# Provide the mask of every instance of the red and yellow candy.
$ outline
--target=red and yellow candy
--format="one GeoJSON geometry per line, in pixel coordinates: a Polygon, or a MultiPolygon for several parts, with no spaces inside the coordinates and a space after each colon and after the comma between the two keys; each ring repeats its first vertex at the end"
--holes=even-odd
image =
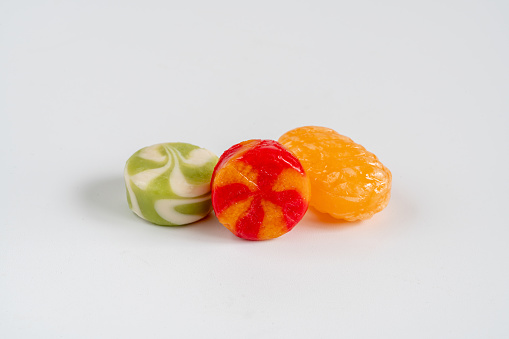
{"type": "Polygon", "coordinates": [[[211,182],[212,204],[219,221],[238,237],[250,240],[264,240],[278,237],[291,230],[304,215],[307,209],[310,196],[309,181],[298,159],[278,142],[271,140],[248,140],[233,146],[223,153],[215,167],[211,182]]]}

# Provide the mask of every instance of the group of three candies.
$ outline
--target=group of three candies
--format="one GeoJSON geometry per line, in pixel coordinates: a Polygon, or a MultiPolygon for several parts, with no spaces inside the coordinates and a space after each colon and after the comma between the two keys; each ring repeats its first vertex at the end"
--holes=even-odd
{"type": "Polygon", "coordinates": [[[168,226],[185,225],[202,219],[213,209],[219,221],[238,237],[250,240],[264,240],[278,237],[290,231],[302,218],[310,205],[320,212],[329,214],[335,218],[351,221],[367,219],[387,206],[390,196],[392,173],[370,152],[360,145],[328,128],[311,126],[293,129],[276,140],[250,140],[234,145],[222,154],[220,158],[208,150],[186,143],[164,143],[143,148],[132,155],[127,162],[124,173],[129,207],[140,217],[158,225],[168,226]]]}

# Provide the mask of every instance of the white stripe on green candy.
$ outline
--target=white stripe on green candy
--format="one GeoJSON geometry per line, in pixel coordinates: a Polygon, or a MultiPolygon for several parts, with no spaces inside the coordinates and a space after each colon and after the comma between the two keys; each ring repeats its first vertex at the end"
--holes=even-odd
{"type": "Polygon", "coordinates": [[[165,172],[171,168],[172,162],[169,156],[167,162],[163,167],[151,169],[146,170],[138,173],[130,177],[131,181],[142,190],[146,190],[148,185],[156,178],[161,175],[165,172]]]}
{"type": "Polygon", "coordinates": [[[130,207],[134,213],[143,218],[143,216],[140,209],[135,195],[132,189],[130,182],[129,176],[127,172],[127,164],[124,171],[124,177],[128,194],[128,196],[130,203],[130,207]]]}
{"type": "Polygon", "coordinates": [[[154,223],[162,225],[181,225],[196,221],[207,215],[211,208],[210,199],[210,180],[214,166],[217,162],[218,157],[211,152],[193,145],[181,143],[168,143],[149,146],[135,153],[126,163],[125,175],[126,187],[131,209],[139,216],[154,223]],[[187,213],[181,213],[183,208],[187,213]],[[183,169],[187,168],[187,174],[183,169]]]}
{"type": "Polygon", "coordinates": [[[211,197],[209,193],[207,196],[199,198],[191,199],[161,199],[156,201],[154,205],[156,212],[164,219],[170,221],[170,220],[175,224],[181,225],[188,224],[203,218],[203,216],[186,214],[179,213],[174,209],[178,206],[182,206],[191,202],[200,202],[210,200],[211,197]]]}
{"type": "MultiPolygon", "coordinates": [[[[170,185],[176,194],[182,197],[196,197],[204,194],[210,191],[210,180],[200,185],[194,185],[189,183],[180,169],[179,156],[182,160],[183,157],[181,153],[171,148],[167,148],[168,151],[172,153],[175,157],[175,164],[174,168],[171,172],[169,179],[170,181],[170,185]]],[[[187,164],[199,164],[196,166],[203,166],[208,161],[203,162],[204,157],[205,160],[209,159],[213,154],[207,150],[203,150],[208,152],[207,153],[201,152],[193,155],[193,151],[188,155],[191,157],[198,158],[202,158],[202,159],[193,159],[189,162],[182,161],[187,164]]]]}

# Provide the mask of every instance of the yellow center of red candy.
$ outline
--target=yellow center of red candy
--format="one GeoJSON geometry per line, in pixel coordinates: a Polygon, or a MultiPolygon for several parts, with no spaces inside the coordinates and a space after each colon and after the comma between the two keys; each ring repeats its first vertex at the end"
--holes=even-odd
{"type": "Polygon", "coordinates": [[[270,140],[250,140],[234,146],[222,155],[214,171],[212,185],[212,203],[216,214],[221,222],[239,237],[251,240],[259,240],[277,237],[291,230],[303,216],[307,209],[309,197],[309,182],[301,165],[297,158],[276,141],[270,140]]]}

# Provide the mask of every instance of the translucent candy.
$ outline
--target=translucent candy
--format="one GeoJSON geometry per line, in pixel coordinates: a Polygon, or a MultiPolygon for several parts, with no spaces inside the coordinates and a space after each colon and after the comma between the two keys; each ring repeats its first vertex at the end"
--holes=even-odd
{"type": "Polygon", "coordinates": [[[301,163],[310,179],[311,185],[311,196],[310,205],[322,213],[327,213],[336,218],[350,221],[367,219],[384,209],[389,203],[392,177],[389,169],[382,164],[375,155],[350,139],[329,128],[312,126],[293,129],[279,138],[279,142],[294,153],[301,163]]]}

